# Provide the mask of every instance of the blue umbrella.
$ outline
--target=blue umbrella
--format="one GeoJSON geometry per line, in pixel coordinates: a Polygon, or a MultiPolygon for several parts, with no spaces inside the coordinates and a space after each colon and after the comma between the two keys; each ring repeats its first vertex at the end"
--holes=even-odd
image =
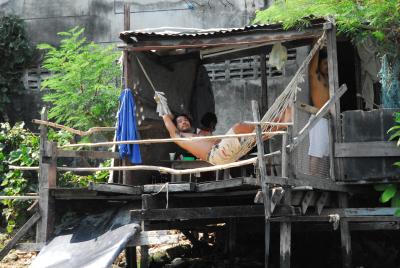
{"type": "MultiPolygon", "coordinates": [[[[138,134],[136,126],[135,109],[135,105],[134,98],[130,89],[127,88],[123,90],[119,99],[120,101],[120,108],[118,112],[118,120],[117,133],[116,137],[117,141],[135,140],[138,138],[138,134]]],[[[119,152],[121,159],[128,157],[133,164],[138,164],[142,163],[140,152],[139,144],[120,144],[119,147],[119,152]]]]}

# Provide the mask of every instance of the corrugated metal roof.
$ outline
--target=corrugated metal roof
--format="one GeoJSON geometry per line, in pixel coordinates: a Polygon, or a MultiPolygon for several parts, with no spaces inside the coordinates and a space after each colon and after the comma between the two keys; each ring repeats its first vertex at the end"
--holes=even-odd
{"type": "MultiPolygon", "coordinates": [[[[260,25],[251,25],[243,27],[235,28],[220,28],[204,29],[184,28],[180,28],[166,27],[145,29],[130,31],[125,31],[120,33],[120,37],[124,42],[131,43],[136,42],[143,39],[149,40],[153,39],[178,38],[190,38],[203,37],[226,36],[249,32],[256,30],[277,31],[284,31],[282,24],[262,24],[260,25]]],[[[323,19],[316,19],[311,21],[310,27],[314,27],[322,24],[327,21],[323,19]]]]}

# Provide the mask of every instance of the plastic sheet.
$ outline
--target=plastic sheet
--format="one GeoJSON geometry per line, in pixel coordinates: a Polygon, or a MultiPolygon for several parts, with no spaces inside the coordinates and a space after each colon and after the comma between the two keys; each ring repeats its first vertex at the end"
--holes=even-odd
{"type": "Polygon", "coordinates": [[[122,250],[124,249],[128,241],[139,231],[140,227],[138,223],[130,220],[129,208],[125,207],[120,209],[111,209],[99,214],[86,216],[75,222],[79,222],[78,225],[68,230],[64,230],[64,233],[51,240],[41,251],[29,267],[32,268],[71,268],[75,267],[96,268],[109,268],[122,250]]]}

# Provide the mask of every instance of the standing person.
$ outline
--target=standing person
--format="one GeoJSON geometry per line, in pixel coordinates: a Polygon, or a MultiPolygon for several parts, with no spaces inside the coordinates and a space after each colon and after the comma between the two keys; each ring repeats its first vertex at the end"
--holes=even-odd
{"type": "MultiPolygon", "coordinates": [[[[318,110],[322,108],[325,103],[329,100],[329,90],[328,83],[329,85],[328,68],[326,48],[319,51],[321,52],[315,54],[309,65],[309,72],[310,90],[312,103],[318,110]]],[[[327,160],[326,158],[329,154],[329,133],[328,129],[329,127],[328,120],[322,117],[310,131],[309,137],[310,143],[308,153],[310,157],[310,173],[314,175],[318,174],[319,169],[327,160]]]]}

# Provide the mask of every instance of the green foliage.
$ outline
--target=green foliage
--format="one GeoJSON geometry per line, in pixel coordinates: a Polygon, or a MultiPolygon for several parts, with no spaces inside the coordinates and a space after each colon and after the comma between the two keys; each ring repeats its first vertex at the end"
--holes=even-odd
{"type": "MultiPolygon", "coordinates": [[[[7,165],[28,166],[37,166],[39,158],[39,138],[29,131],[23,128],[24,124],[22,123],[17,124],[12,127],[7,123],[0,123],[0,168],[1,194],[10,196],[21,195],[28,192],[35,192],[37,187],[37,175],[34,173],[17,170],[9,170],[7,165]]],[[[26,215],[24,212],[29,205],[30,201],[26,202],[22,202],[18,200],[3,200],[2,203],[5,207],[2,213],[7,222],[7,231],[12,232],[15,226],[24,223],[26,219],[26,215]]]]}
{"type": "MultiPolygon", "coordinates": [[[[99,183],[106,182],[108,178],[109,174],[109,171],[97,171],[93,174],[84,176],[81,175],[77,175],[71,172],[66,172],[61,175],[59,181],[59,185],[65,187],[87,187],[89,183],[90,182],[99,183]]],[[[99,167],[110,167],[111,165],[111,160],[106,160],[105,162],[101,163],[100,163],[99,167]]]]}
{"type": "Polygon", "coordinates": [[[282,22],[285,28],[302,27],[309,25],[311,19],[317,17],[335,17],[339,31],[348,35],[354,39],[358,40],[371,35],[378,41],[386,43],[390,46],[393,46],[399,37],[398,27],[400,26],[400,5],[398,0],[323,0],[276,0],[272,6],[265,10],[256,12],[255,23],[271,23],[282,22]]]}
{"type": "Polygon", "coordinates": [[[4,113],[4,107],[9,103],[11,98],[16,96],[17,93],[24,89],[23,83],[21,81],[24,69],[30,61],[33,52],[26,34],[24,24],[22,20],[14,16],[8,16],[4,17],[0,17],[0,93],[0,114],[4,113]]]}
{"type": "MultiPolygon", "coordinates": [[[[394,207],[399,208],[399,209],[396,210],[395,215],[400,217],[400,191],[398,189],[397,185],[393,184],[383,184],[381,185],[375,185],[374,189],[380,192],[381,192],[380,201],[380,202],[385,203],[391,201],[391,206],[394,207]]],[[[393,133],[389,139],[392,140],[397,140],[397,145],[400,146],[400,113],[398,112],[399,113],[395,113],[394,120],[395,118],[395,126],[394,126],[388,130],[388,133],[393,133]]],[[[400,167],[400,162],[393,164],[399,167],[400,167]]]]}
{"type": "Polygon", "coordinates": [[[49,112],[49,118],[54,119],[59,123],[63,123],[75,127],[88,128],[96,126],[107,126],[114,125],[116,112],[118,105],[118,98],[119,90],[116,84],[116,78],[120,77],[120,69],[116,62],[119,54],[113,50],[113,47],[103,47],[92,42],[87,42],[83,36],[84,29],[76,27],[66,32],[61,32],[57,34],[63,38],[58,49],[48,44],[39,44],[38,48],[47,51],[44,60],[43,67],[49,70],[52,75],[42,82],[42,88],[47,89],[43,99],[53,105],[49,112]]]}
{"type": "MultiPolygon", "coordinates": [[[[37,192],[38,176],[36,171],[31,172],[16,170],[9,170],[8,165],[25,166],[38,166],[39,162],[39,137],[28,130],[24,129],[24,123],[17,123],[12,127],[7,123],[0,123],[0,195],[17,196],[37,192]]],[[[26,209],[33,201],[9,200],[2,200],[3,207],[2,214],[7,223],[6,228],[7,232],[12,232],[15,227],[20,226],[26,221],[27,217],[26,209]]],[[[69,172],[57,174],[58,181],[58,185],[62,187],[86,187],[90,181],[97,182],[103,182],[107,181],[108,175],[108,171],[102,171],[86,176],[76,175],[69,172]]],[[[73,135],[65,131],[55,131],[49,128],[48,139],[62,145],[69,144],[73,135]]],[[[106,161],[99,166],[109,166],[112,161],[106,161]]]]}

